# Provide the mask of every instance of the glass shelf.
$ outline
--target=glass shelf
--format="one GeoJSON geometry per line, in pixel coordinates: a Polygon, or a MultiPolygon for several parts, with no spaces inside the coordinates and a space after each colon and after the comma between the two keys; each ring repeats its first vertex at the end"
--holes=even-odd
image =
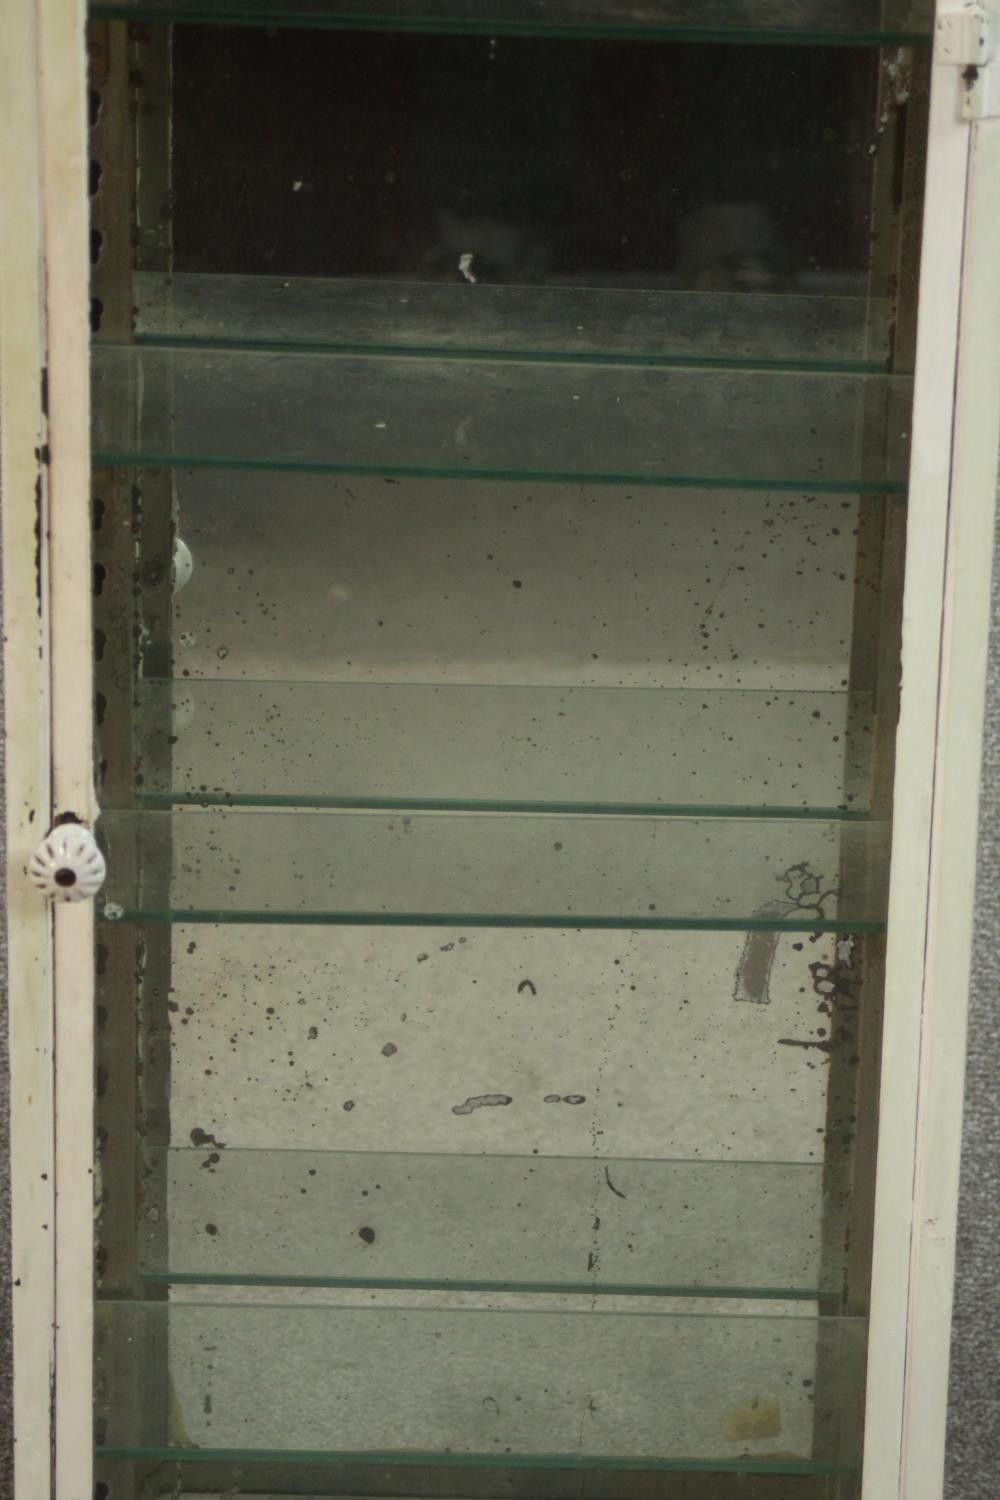
{"type": "Polygon", "coordinates": [[[465,32],[498,35],[673,37],[689,40],[784,42],[813,46],[929,41],[933,19],[931,0],[891,0],[887,5],[871,0],[733,0],[517,0],[486,8],[477,0],[296,0],[287,6],[279,0],[96,0],[90,3],[91,15],[134,20],[441,32],[465,32]]]}
{"type": "Polygon", "coordinates": [[[100,346],[94,348],[93,441],[95,463],[169,467],[185,465],[361,474],[597,481],[837,492],[901,492],[905,477],[911,382],[901,377],[551,363],[100,346]]]}
{"type": "Polygon", "coordinates": [[[146,807],[181,805],[271,806],[673,814],[696,811],[702,816],[865,817],[865,802],[845,799],[844,786],[863,787],[871,705],[868,696],[818,692],[716,691],[426,684],[199,681],[144,680],[139,686],[144,778],[139,798],[146,807]],[[157,779],[156,768],[172,763],[171,780],[157,779]],[[849,716],[855,752],[846,766],[849,716]]]}
{"type": "Polygon", "coordinates": [[[688,1469],[799,1474],[840,1472],[855,1462],[857,1434],[852,1415],[863,1380],[864,1320],[790,1316],[488,1310],[323,1305],[296,1300],[228,1303],[212,1300],[97,1305],[97,1385],[104,1393],[99,1456],[260,1462],[284,1456],[376,1463],[688,1469]],[[168,1352],[172,1396],[168,1412],[163,1371],[143,1354],[152,1345],[168,1352]]]}
{"type": "Polygon", "coordinates": [[[180,347],[207,345],[262,349],[425,354],[526,360],[665,363],[699,366],[784,366],[859,373],[886,371],[889,354],[888,307],[861,297],[704,292],[559,286],[446,285],[404,281],[139,273],[134,279],[136,343],[180,347]]]}
{"type": "Polygon", "coordinates": [[[606,1160],[593,1158],[235,1149],[175,1148],[166,1153],[164,1180],[169,1212],[169,1265],[145,1265],[143,1279],[147,1284],[262,1285],[580,1293],[598,1295],[697,1296],[815,1300],[821,1293],[820,1250],[823,1209],[823,1168],[818,1164],[723,1161],[606,1160]]]}
{"type": "Polygon", "coordinates": [[[100,823],[108,853],[109,879],[98,911],[105,919],[131,921],[660,929],[861,932],[882,930],[885,918],[888,858],[888,824],[871,822],[753,819],[348,812],[186,808],[170,812],[109,812],[100,823]],[[172,871],[163,868],[172,846],[172,871]]]}

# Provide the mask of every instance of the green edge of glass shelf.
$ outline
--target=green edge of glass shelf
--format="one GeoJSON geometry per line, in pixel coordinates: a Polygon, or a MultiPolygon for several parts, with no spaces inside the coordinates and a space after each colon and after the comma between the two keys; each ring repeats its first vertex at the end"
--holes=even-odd
{"type": "Polygon", "coordinates": [[[355,1276],[336,1277],[331,1275],[301,1276],[286,1274],[262,1275],[166,1271],[142,1273],[140,1280],[144,1286],[209,1287],[305,1288],[344,1290],[385,1290],[537,1294],[669,1298],[689,1297],[734,1300],[814,1302],[835,1293],[818,1288],[784,1288],[646,1283],[445,1279],[439,1278],[386,1278],[355,1276]]]}
{"type": "Polygon", "coordinates": [[[240,793],[201,789],[188,791],[140,792],[136,799],[140,808],[161,811],[184,807],[304,809],[353,811],[460,812],[568,815],[720,818],[771,818],[781,821],[803,819],[863,823],[869,821],[868,813],[838,806],[813,807],[707,804],[568,801],[540,799],[536,801],[470,798],[343,796],[315,794],[240,793]]]}
{"type": "Polygon", "coordinates": [[[677,1457],[659,1458],[563,1454],[535,1454],[483,1452],[458,1453],[447,1451],[388,1449],[379,1451],[318,1449],[296,1450],[197,1447],[193,1446],[111,1445],[94,1447],[95,1459],[146,1460],[187,1464],[210,1463],[235,1463],[350,1464],[463,1468],[498,1468],[599,1471],[634,1471],[753,1474],[764,1475],[830,1475],[851,1473],[858,1467],[855,1462],[830,1460],[811,1461],[787,1457],[760,1459],[740,1456],[715,1460],[677,1457]]]}
{"type": "Polygon", "coordinates": [[[115,468],[139,465],[150,470],[176,468],[234,470],[247,469],[259,472],[305,472],[333,475],[364,475],[400,479],[418,477],[447,480],[456,478],[479,481],[510,480],[534,484],[569,484],[583,481],[595,485],[627,485],[670,488],[865,495],[904,495],[906,486],[903,482],[845,478],[817,481],[802,477],[786,480],[777,478],[717,477],[661,472],[646,475],[620,470],[524,469],[481,467],[463,468],[377,464],[365,467],[358,464],[309,461],[303,463],[257,458],[246,461],[234,456],[202,457],[179,457],[164,451],[136,451],[132,449],[96,446],[91,453],[96,466],[115,468]]]}
{"type": "Polygon", "coordinates": [[[285,27],[592,39],[673,40],[691,42],[786,44],[816,47],[924,44],[931,39],[932,9],[927,0],[902,0],[883,6],[863,0],[748,0],[736,6],[721,0],[649,0],[643,5],[630,0],[612,0],[603,6],[592,0],[516,0],[503,6],[481,7],[471,0],[296,0],[286,7],[274,0],[93,0],[90,15],[110,19],[285,27]]]}
{"type": "Polygon", "coordinates": [[[283,912],[267,909],[239,911],[205,908],[164,909],[147,906],[125,907],[109,902],[97,913],[99,922],[140,924],[348,926],[589,930],[753,932],[818,934],[833,933],[867,935],[885,932],[886,920],[840,919],[821,916],[808,920],[745,917],[723,918],[676,917],[650,918],[639,915],[596,917],[584,915],[468,913],[458,914],[446,911],[417,911],[404,913],[380,911],[283,912]]]}

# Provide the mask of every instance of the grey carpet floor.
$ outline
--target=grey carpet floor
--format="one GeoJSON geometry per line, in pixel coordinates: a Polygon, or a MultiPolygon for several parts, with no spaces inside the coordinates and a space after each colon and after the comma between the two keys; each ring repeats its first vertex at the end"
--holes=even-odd
{"type": "Polygon", "coordinates": [[[992,630],[983,763],[973,971],[970,1007],[957,1270],[949,1400],[946,1500],[994,1500],[1000,1490],[1000,1291],[997,1249],[1000,1233],[1000,1098],[997,1083],[1000,1048],[1000,723],[1000,528],[994,555],[992,630]]]}

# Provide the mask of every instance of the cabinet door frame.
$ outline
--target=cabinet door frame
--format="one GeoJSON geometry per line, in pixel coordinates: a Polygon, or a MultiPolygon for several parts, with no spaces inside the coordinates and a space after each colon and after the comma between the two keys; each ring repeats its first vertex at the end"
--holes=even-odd
{"type": "MultiPolygon", "coordinates": [[[[93,822],[88,326],[87,119],[84,0],[9,0],[0,52],[0,154],[5,163],[0,222],[0,483],[2,490],[10,1044],[15,1500],[92,1500],[93,908],[89,902],[48,909],[26,881],[25,862],[59,816],[93,822]]],[[[983,708],[1000,400],[1000,274],[992,260],[1000,235],[1000,120],[964,121],[960,69],[936,56],[933,71],[904,599],[902,700],[897,748],[863,1487],[864,1500],[939,1500],[942,1484],[983,708]]]]}
{"type": "Polygon", "coordinates": [[[15,1489],[19,1500],[92,1500],[93,1132],[93,905],[89,901],[50,909],[26,880],[26,861],[57,819],[94,822],[89,441],[89,265],[85,0],[13,0],[5,7],[0,69],[0,452],[2,504],[6,765],[6,824],[11,1158],[15,1489]]]}

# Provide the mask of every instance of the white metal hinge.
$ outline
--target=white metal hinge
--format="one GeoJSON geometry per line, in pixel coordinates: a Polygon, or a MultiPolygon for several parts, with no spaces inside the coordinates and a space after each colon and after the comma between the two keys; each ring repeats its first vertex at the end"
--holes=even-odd
{"type": "Polygon", "coordinates": [[[975,3],[959,7],[947,7],[939,11],[936,26],[935,61],[961,69],[962,96],[961,111],[963,119],[971,121],[1000,116],[1000,7],[996,3],[984,4],[975,3]]]}

